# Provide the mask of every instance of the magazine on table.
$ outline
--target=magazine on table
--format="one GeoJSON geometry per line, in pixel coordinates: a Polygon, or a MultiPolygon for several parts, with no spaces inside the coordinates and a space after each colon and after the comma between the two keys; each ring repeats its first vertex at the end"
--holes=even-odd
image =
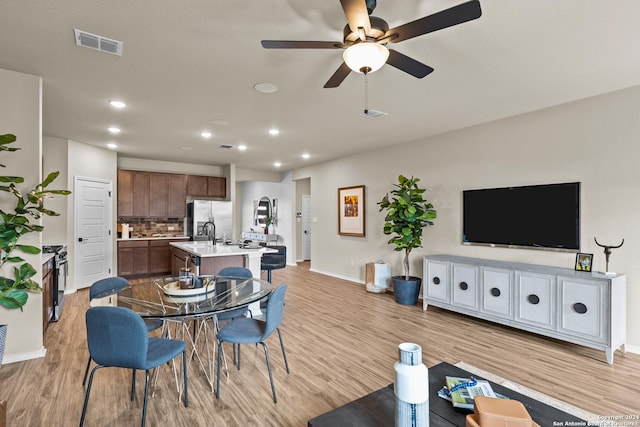
{"type": "Polygon", "coordinates": [[[478,380],[472,377],[468,378],[454,377],[446,376],[446,386],[438,392],[439,396],[451,401],[454,407],[462,408],[472,410],[474,409],[474,396],[480,396],[506,398],[506,396],[498,395],[494,392],[488,381],[484,380],[478,380]]]}

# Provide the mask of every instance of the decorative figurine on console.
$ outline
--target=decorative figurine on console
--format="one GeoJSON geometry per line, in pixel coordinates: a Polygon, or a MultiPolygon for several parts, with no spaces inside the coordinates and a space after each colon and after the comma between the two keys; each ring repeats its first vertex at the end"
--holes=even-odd
{"type": "Polygon", "coordinates": [[[608,268],[610,253],[611,255],[611,249],[613,249],[620,248],[623,244],[624,243],[624,239],[622,239],[622,241],[619,245],[615,246],[609,246],[600,244],[594,236],[595,243],[599,246],[603,248],[604,248],[605,259],[606,263],[606,268],[605,273],[609,273],[609,268],[608,268]]]}

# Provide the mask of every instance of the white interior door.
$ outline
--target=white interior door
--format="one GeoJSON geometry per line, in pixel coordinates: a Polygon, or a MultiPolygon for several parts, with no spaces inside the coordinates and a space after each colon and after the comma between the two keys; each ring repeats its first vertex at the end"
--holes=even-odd
{"type": "Polygon", "coordinates": [[[74,177],[75,224],[74,247],[74,282],[76,289],[88,287],[98,280],[110,276],[112,267],[112,244],[111,231],[112,205],[111,198],[112,182],[87,178],[74,177]]]}
{"type": "Polygon", "coordinates": [[[303,260],[311,260],[311,214],[312,216],[311,207],[311,195],[303,195],[302,198],[302,250],[303,260]]]}

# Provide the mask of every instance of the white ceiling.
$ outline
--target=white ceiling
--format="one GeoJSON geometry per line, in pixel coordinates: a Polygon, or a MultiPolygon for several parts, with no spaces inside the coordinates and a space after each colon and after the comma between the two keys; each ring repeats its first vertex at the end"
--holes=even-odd
{"type": "MultiPolygon", "coordinates": [[[[273,161],[282,161],[281,171],[394,144],[418,140],[434,135],[640,84],[640,0],[480,0],[484,15],[476,20],[393,45],[395,49],[433,67],[436,71],[420,80],[387,65],[369,76],[369,108],[385,112],[389,115],[375,120],[359,117],[365,105],[363,75],[351,73],[338,89],[323,89],[324,84],[342,62],[341,50],[264,50],[259,43],[263,39],[340,41],[346,20],[338,0],[281,0],[259,1],[217,0],[0,0],[0,67],[43,77],[43,135],[73,140],[101,147],[114,140],[122,156],[213,165],[234,163],[241,168],[274,171],[273,161]],[[75,46],[73,29],[77,29],[125,42],[122,57],[75,46]],[[274,94],[257,93],[252,85],[262,82],[274,83],[280,89],[274,94]],[[129,105],[124,111],[113,111],[106,102],[119,97],[129,105]],[[246,152],[220,149],[219,144],[247,144],[246,152]],[[122,128],[122,134],[113,137],[105,129],[112,124],[122,128]],[[206,128],[215,135],[206,142],[198,134],[206,128]],[[272,126],[282,130],[276,138],[266,133],[272,126]],[[212,120],[226,120],[229,125],[216,125],[212,120]],[[310,153],[310,159],[302,160],[302,153],[310,153]]],[[[463,0],[379,0],[375,13],[393,27],[459,4],[463,0]]],[[[0,119],[3,129],[12,127],[0,119]]]]}

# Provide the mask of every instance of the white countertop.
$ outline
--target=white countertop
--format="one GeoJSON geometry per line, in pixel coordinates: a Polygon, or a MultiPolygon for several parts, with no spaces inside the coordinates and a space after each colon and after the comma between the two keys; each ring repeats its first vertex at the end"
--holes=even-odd
{"type": "Polygon", "coordinates": [[[42,264],[46,264],[49,260],[55,256],[55,253],[42,253],[42,264]]]}
{"type": "Polygon", "coordinates": [[[261,247],[257,249],[242,248],[238,245],[213,245],[207,241],[191,241],[187,242],[171,242],[170,245],[176,247],[189,253],[201,257],[214,257],[225,256],[244,255],[261,257],[265,253],[277,252],[277,250],[267,247],[261,247]]]}

